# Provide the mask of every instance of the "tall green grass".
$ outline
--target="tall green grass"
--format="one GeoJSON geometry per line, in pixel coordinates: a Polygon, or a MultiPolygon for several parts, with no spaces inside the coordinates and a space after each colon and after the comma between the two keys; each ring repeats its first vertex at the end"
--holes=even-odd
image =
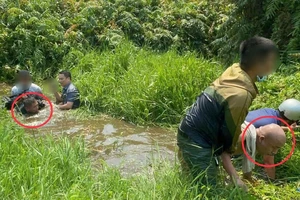
{"type": "Polygon", "coordinates": [[[261,180],[255,188],[249,185],[250,191],[248,194],[235,187],[221,185],[216,187],[211,187],[192,185],[188,179],[181,176],[180,170],[178,164],[166,161],[153,160],[151,169],[146,169],[139,174],[127,177],[123,177],[118,170],[107,166],[101,161],[96,161],[102,163],[101,167],[93,170],[91,161],[89,158],[89,152],[85,147],[83,140],[77,138],[69,139],[64,137],[54,138],[50,135],[46,137],[35,137],[32,135],[24,134],[24,131],[12,122],[7,113],[0,112],[0,193],[1,199],[28,199],[32,200],[39,199],[90,199],[141,200],[151,200],[162,199],[160,200],[212,199],[299,199],[300,197],[296,190],[300,183],[290,177],[299,177],[299,163],[299,148],[287,165],[280,170],[287,170],[279,173],[285,177],[285,181],[294,181],[292,182],[287,182],[282,186],[278,186],[261,180]]]}
{"type": "MultiPolygon", "coordinates": [[[[124,42],[113,51],[106,51],[102,52],[94,51],[84,54],[75,50],[70,53],[65,59],[63,67],[66,68],[71,67],[75,83],[79,88],[84,102],[91,111],[100,111],[115,116],[123,117],[128,121],[136,123],[150,123],[148,122],[160,123],[177,124],[187,108],[192,105],[198,95],[220,75],[226,66],[222,66],[217,62],[199,57],[192,53],[183,55],[179,55],[174,51],[169,51],[165,53],[156,53],[145,48],[139,48],[128,42],[124,42]]],[[[254,109],[266,107],[277,108],[281,102],[288,98],[296,98],[300,99],[300,85],[298,80],[300,79],[299,65],[295,64],[295,66],[284,66],[279,72],[272,74],[266,82],[257,84],[259,88],[259,94],[253,103],[251,109],[254,109]]]]}
{"type": "Polygon", "coordinates": [[[222,67],[216,63],[202,58],[198,58],[192,53],[181,56],[172,51],[162,54],[154,53],[141,48],[137,48],[133,45],[125,42],[114,51],[108,51],[101,53],[95,51],[85,55],[75,63],[72,69],[74,80],[76,84],[79,88],[83,99],[90,109],[102,111],[112,115],[121,116],[127,120],[139,123],[144,122],[177,123],[187,107],[191,105],[201,91],[221,73],[222,67]]]}

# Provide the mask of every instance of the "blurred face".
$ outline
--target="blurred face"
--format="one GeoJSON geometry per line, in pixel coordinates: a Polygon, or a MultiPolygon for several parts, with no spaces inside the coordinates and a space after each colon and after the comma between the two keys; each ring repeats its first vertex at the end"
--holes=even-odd
{"type": "Polygon", "coordinates": [[[67,86],[70,82],[70,78],[65,77],[65,75],[63,74],[59,74],[58,79],[58,81],[62,87],[63,87],[67,86]]]}
{"type": "Polygon", "coordinates": [[[31,77],[19,77],[18,82],[23,89],[27,89],[30,87],[31,81],[32,83],[31,77]]]}
{"type": "Polygon", "coordinates": [[[261,77],[264,76],[266,76],[270,74],[274,71],[275,71],[276,67],[277,58],[277,54],[273,53],[269,53],[265,59],[258,63],[256,69],[257,67],[257,75],[261,77]]]}
{"type": "Polygon", "coordinates": [[[39,108],[38,103],[37,101],[33,101],[35,102],[29,106],[28,106],[25,108],[28,113],[33,114],[37,114],[39,112],[39,108]]]}
{"type": "Polygon", "coordinates": [[[276,140],[274,140],[270,138],[266,139],[266,138],[262,136],[258,136],[257,139],[257,146],[256,144],[257,152],[261,155],[266,155],[273,156],[277,154],[279,149],[284,146],[284,143],[280,142],[276,140]]]}

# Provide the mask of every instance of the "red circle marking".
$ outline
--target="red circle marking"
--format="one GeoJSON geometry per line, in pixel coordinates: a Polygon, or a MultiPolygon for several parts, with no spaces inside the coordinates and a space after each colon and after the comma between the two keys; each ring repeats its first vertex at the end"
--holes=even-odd
{"type": "Polygon", "coordinates": [[[269,165],[259,163],[252,159],[250,155],[247,152],[245,148],[244,142],[243,142],[242,143],[242,147],[243,151],[247,158],[248,159],[253,163],[258,166],[264,167],[266,168],[270,168],[282,165],[284,163],[291,157],[295,149],[296,144],[296,140],[295,135],[293,130],[288,123],[284,120],[275,116],[261,116],[251,121],[243,131],[242,134],[242,142],[245,138],[245,134],[247,130],[250,126],[251,125],[255,122],[261,119],[266,118],[273,118],[279,120],[285,124],[288,127],[292,134],[292,147],[290,152],[281,162],[274,164],[267,164],[269,165]]]}
{"type": "Polygon", "coordinates": [[[13,102],[11,108],[11,113],[12,117],[16,123],[23,127],[28,129],[32,129],[39,128],[45,125],[49,122],[52,117],[53,113],[53,107],[51,102],[49,98],[48,98],[42,94],[37,92],[26,92],[16,98],[13,102]],[[17,119],[15,116],[14,111],[14,106],[20,98],[21,98],[28,95],[37,95],[43,98],[44,99],[49,103],[50,107],[50,114],[46,121],[36,126],[30,126],[23,124],[19,121],[17,119]]]}

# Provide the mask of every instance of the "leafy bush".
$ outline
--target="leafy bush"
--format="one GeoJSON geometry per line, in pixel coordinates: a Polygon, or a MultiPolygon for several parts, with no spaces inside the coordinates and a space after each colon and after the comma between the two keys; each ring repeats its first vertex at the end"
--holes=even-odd
{"type": "MultiPolygon", "coordinates": [[[[213,42],[215,49],[225,62],[231,62],[235,58],[240,42],[255,35],[260,35],[271,39],[278,44],[279,47],[282,53],[284,63],[288,63],[292,57],[288,56],[288,54],[297,52],[299,55],[300,43],[300,1],[294,0],[288,0],[284,1],[280,0],[231,0],[229,1],[235,5],[229,18],[222,26],[220,30],[218,39],[213,42]]],[[[299,61],[299,57],[295,60],[299,61]]]]}
{"type": "Polygon", "coordinates": [[[103,50],[110,48],[114,48],[126,38],[132,41],[137,45],[142,46],[146,45],[155,50],[164,51],[173,47],[180,51],[197,51],[205,55],[210,55],[210,42],[214,39],[217,29],[224,20],[224,17],[228,11],[227,6],[219,6],[225,0],[203,1],[187,1],[131,0],[125,1],[117,0],[85,1],[63,0],[54,1],[50,0],[32,0],[16,1],[0,0],[0,7],[0,66],[8,65],[13,66],[19,64],[45,77],[53,75],[61,65],[65,57],[71,49],[83,52],[92,48],[103,50]]]}

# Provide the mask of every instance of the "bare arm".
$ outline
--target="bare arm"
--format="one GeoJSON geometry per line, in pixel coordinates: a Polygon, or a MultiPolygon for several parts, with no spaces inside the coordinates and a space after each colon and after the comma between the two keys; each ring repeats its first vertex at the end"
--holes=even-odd
{"type": "Polygon", "coordinates": [[[226,171],[230,176],[230,177],[234,179],[238,179],[239,177],[232,163],[231,159],[231,155],[229,153],[225,152],[224,151],[221,155],[222,163],[223,161],[223,166],[226,171]]]}
{"type": "Polygon", "coordinates": [[[223,166],[226,171],[230,176],[235,184],[242,188],[242,189],[246,191],[248,190],[246,185],[244,183],[240,178],[236,171],[236,170],[233,165],[231,159],[231,155],[229,153],[225,152],[224,151],[221,155],[222,163],[223,161],[223,166]]]}
{"type": "Polygon", "coordinates": [[[73,102],[67,102],[66,104],[60,105],[59,104],[59,109],[63,110],[67,110],[72,108],[73,104],[73,102]]]}
{"type": "MultiPolygon", "coordinates": [[[[294,123],[289,126],[294,130],[297,128],[299,128],[296,123],[294,123]]],[[[281,128],[285,131],[289,131],[289,128],[285,126],[281,126],[281,128]]]]}
{"type": "Polygon", "coordinates": [[[64,100],[60,97],[62,96],[57,92],[54,93],[56,99],[56,103],[60,103],[64,100]]]}
{"type": "MultiPolygon", "coordinates": [[[[273,168],[265,168],[265,170],[269,178],[274,179],[275,179],[275,167],[271,167],[273,168]]],[[[263,159],[264,159],[264,163],[267,165],[275,164],[274,163],[274,156],[271,156],[265,155],[263,159]]]]}

